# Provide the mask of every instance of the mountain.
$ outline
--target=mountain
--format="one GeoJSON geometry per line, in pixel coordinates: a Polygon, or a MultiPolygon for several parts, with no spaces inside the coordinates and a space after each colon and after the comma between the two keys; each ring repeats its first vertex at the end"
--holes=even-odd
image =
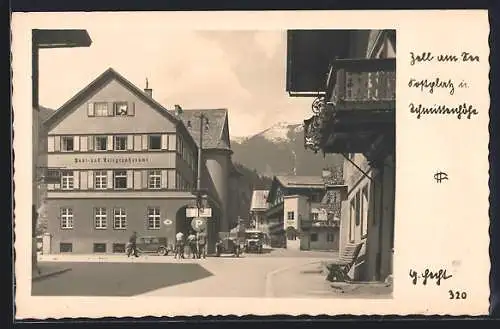
{"type": "Polygon", "coordinates": [[[301,175],[308,176],[321,175],[322,168],[342,166],[343,161],[342,155],[336,154],[323,156],[321,153],[316,154],[310,150],[304,148],[304,133],[302,124],[297,124],[280,122],[259,133],[249,137],[244,137],[232,138],[231,143],[231,147],[233,151],[233,161],[253,170],[259,174],[269,177],[276,175],[301,175]]]}

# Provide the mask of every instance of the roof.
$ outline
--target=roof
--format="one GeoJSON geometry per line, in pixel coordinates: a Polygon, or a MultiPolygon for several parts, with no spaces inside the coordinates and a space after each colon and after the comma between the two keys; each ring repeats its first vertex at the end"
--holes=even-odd
{"type": "Polygon", "coordinates": [[[312,188],[325,189],[325,184],[323,178],[320,176],[297,176],[291,175],[289,176],[276,176],[276,178],[280,184],[287,188],[312,188]]]}
{"type": "Polygon", "coordinates": [[[267,198],[269,191],[267,190],[254,190],[252,194],[251,204],[250,206],[250,210],[261,209],[267,209],[268,207],[267,202],[267,198]]]}
{"type": "Polygon", "coordinates": [[[179,123],[179,120],[169,112],[169,111],[147,94],[141,89],[137,87],[124,77],[112,68],[109,68],[105,71],[89,84],[81,90],[74,96],[64,104],[52,115],[43,123],[48,126],[60,121],[63,118],[78,108],[77,107],[84,102],[98,89],[103,87],[110,81],[114,79],[119,82],[143,101],[163,115],[175,123],[179,123]]]}
{"type": "Polygon", "coordinates": [[[208,120],[208,128],[204,127],[203,132],[203,139],[202,143],[203,149],[217,149],[230,150],[231,148],[229,139],[228,118],[228,113],[227,109],[220,108],[222,109],[183,109],[177,116],[174,111],[170,111],[170,113],[182,121],[198,146],[199,148],[200,132],[200,122],[201,124],[200,115],[203,114],[208,120]]]}

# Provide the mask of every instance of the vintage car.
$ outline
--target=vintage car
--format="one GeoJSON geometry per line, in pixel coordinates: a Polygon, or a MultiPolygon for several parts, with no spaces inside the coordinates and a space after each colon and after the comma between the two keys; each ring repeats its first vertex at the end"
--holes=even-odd
{"type": "Polygon", "coordinates": [[[262,253],[263,249],[263,247],[264,233],[260,231],[256,230],[246,230],[245,233],[245,241],[244,248],[245,252],[249,253],[253,252],[262,253]]]}
{"type": "Polygon", "coordinates": [[[216,244],[216,256],[219,257],[223,254],[231,254],[236,257],[237,257],[241,254],[241,250],[238,238],[229,236],[221,236],[219,240],[216,244]]]}
{"type": "MultiPolygon", "coordinates": [[[[168,245],[168,241],[166,237],[144,236],[138,236],[136,242],[137,249],[139,253],[152,254],[156,254],[161,256],[165,256],[172,252],[173,248],[172,246],[168,245]]],[[[127,255],[129,253],[130,245],[131,244],[127,244],[126,251],[127,255]]]]}

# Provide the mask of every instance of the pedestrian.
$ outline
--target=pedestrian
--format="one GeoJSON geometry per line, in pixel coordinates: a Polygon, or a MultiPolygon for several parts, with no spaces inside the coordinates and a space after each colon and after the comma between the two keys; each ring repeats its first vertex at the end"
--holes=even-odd
{"type": "Polygon", "coordinates": [[[139,257],[136,244],[137,240],[137,232],[134,231],[130,237],[129,240],[129,246],[127,254],[127,257],[131,257],[132,252],[135,257],[139,257]]]}
{"type": "Polygon", "coordinates": [[[191,231],[187,239],[188,244],[190,249],[191,255],[191,256],[193,259],[198,258],[198,253],[196,244],[197,244],[195,232],[191,231]]]}
{"type": "Polygon", "coordinates": [[[181,259],[181,258],[184,259],[184,235],[183,233],[179,231],[176,235],[176,242],[174,259],[178,258],[181,259]]]}
{"type": "Polygon", "coordinates": [[[207,241],[206,233],[202,228],[197,234],[198,255],[199,260],[202,256],[205,260],[206,256],[206,239],[207,241]]]}

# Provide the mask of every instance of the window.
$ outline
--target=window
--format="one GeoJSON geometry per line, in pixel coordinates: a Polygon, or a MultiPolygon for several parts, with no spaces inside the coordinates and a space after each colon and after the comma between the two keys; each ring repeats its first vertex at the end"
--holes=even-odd
{"type": "Polygon", "coordinates": [[[149,135],[148,138],[148,149],[151,150],[160,150],[161,148],[161,135],[149,135]]]}
{"type": "Polygon", "coordinates": [[[60,243],[60,252],[63,253],[71,253],[72,251],[72,243],[60,243]]]}
{"type": "Polygon", "coordinates": [[[319,213],[313,213],[311,214],[312,220],[313,221],[318,221],[319,219],[319,213]]]}
{"type": "Polygon", "coordinates": [[[367,233],[368,225],[368,211],[369,207],[368,190],[368,183],[367,185],[363,187],[362,191],[361,204],[361,214],[362,212],[361,221],[361,234],[362,238],[366,237],[367,233]]]}
{"type": "Polygon", "coordinates": [[[106,229],[107,227],[107,212],[106,208],[104,208],[98,207],[100,208],[95,208],[94,213],[95,228],[98,229],[106,229]]]}
{"type": "Polygon", "coordinates": [[[360,224],[361,215],[360,206],[361,201],[360,200],[360,192],[359,190],[356,194],[355,199],[355,214],[356,226],[359,226],[360,224]]]}
{"type": "Polygon", "coordinates": [[[112,248],[112,252],[115,253],[125,253],[125,243],[113,243],[112,248]]]}
{"type": "Polygon", "coordinates": [[[106,251],[106,244],[104,243],[94,243],[93,246],[93,252],[96,253],[105,253],[106,251]]]}
{"type": "Polygon", "coordinates": [[[63,171],[61,177],[61,188],[65,190],[70,190],[74,188],[74,175],[73,171],[63,171]]]}
{"type": "Polygon", "coordinates": [[[354,234],[355,228],[355,201],[353,198],[350,203],[350,209],[349,228],[349,238],[350,242],[354,242],[355,238],[354,234]]]}
{"type": "Polygon", "coordinates": [[[61,137],[61,149],[62,151],[69,152],[74,150],[74,137],[72,136],[65,136],[61,137]]]}
{"type": "Polygon", "coordinates": [[[126,189],[127,187],[127,172],[125,171],[120,171],[122,170],[118,171],[114,171],[114,188],[117,189],[126,189]]]}
{"type": "Polygon", "coordinates": [[[127,149],[127,136],[114,136],[114,150],[121,151],[123,151],[127,149]]]}
{"type": "Polygon", "coordinates": [[[334,237],[335,239],[334,233],[330,233],[332,232],[328,233],[327,234],[327,242],[334,242],[334,237]]]}
{"type": "Polygon", "coordinates": [[[311,242],[317,242],[318,240],[318,234],[316,233],[311,233],[310,238],[311,242]]]}
{"type": "Polygon", "coordinates": [[[104,102],[97,102],[99,103],[94,103],[94,115],[97,116],[101,117],[108,116],[108,103],[104,102]]]}
{"type": "Polygon", "coordinates": [[[61,217],[60,215],[61,223],[61,228],[64,229],[73,229],[74,220],[73,219],[73,212],[72,208],[61,208],[61,217]]]}
{"type": "Polygon", "coordinates": [[[153,170],[148,172],[148,188],[151,189],[160,189],[161,187],[161,171],[159,170],[153,170]]]}
{"type": "Polygon", "coordinates": [[[290,212],[287,212],[287,219],[290,220],[294,220],[294,214],[296,214],[292,211],[288,211],[290,212]]]}
{"type": "Polygon", "coordinates": [[[98,151],[103,151],[107,150],[107,137],[105,136],[95,136],[94,139],[95,150],[98,151]]]}
{"type": "Polygon", "coordinates": [[[116,208],[118,209],[114,209],[114,229],[126,229],[127,225],[126,211],[122,208],[116,208]]]}
{"type": "Polygon", "coordinates": [[[105,171],[96,171],[95,174],[95,189],[106,189],[107,187],[107,172],[105,171]]]}
{"type": "Polygon", "coordinates": [[[126,102],[118,102],[114,103],[114,115],[117,116],[127,116],[129,112],[128,105],[126,102]]]}
{"type": "Polygon", "coordinates": [[[160,229],[160,209],[158,208],[148,208],[148,229],[160,229]]]}

